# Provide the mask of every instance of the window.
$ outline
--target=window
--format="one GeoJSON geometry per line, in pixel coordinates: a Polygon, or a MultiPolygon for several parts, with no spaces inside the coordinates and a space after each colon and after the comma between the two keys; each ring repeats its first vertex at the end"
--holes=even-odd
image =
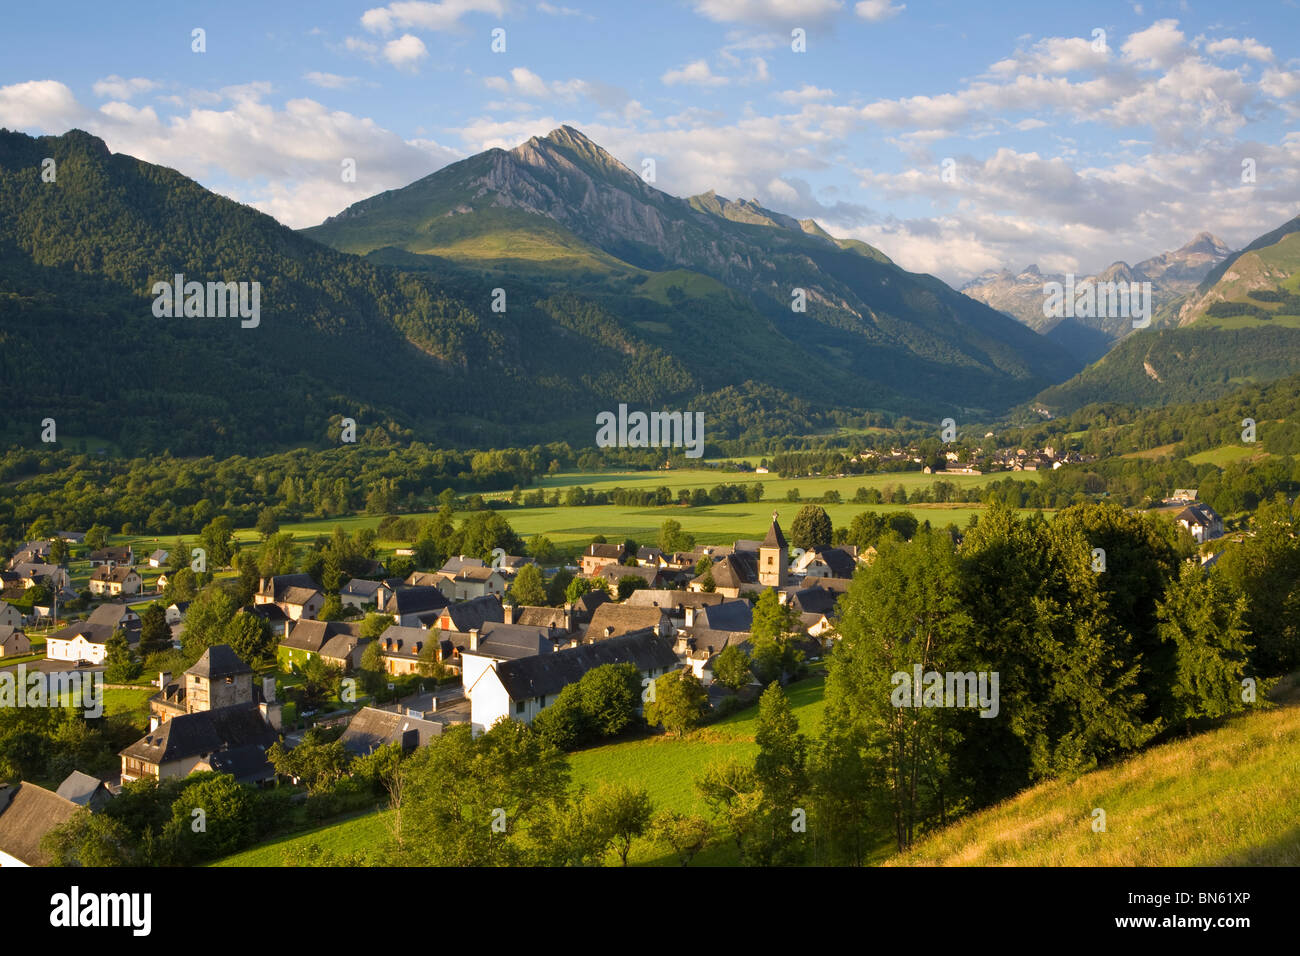
{"type": "Polygon", "coordinates": [[[516,703],[516,714],[523,714],[525,711],[526,702],[522,700],[516,703]]]}
{"type": "Polygon", "coordinates": [[[539,699],[539,707],[545,708],[546,704],[546,696],[542,695],[539,699]]]}

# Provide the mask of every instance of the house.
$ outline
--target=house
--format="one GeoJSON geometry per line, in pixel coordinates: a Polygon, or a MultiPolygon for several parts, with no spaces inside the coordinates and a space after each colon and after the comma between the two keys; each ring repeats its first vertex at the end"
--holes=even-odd
{"type": "Polygon", "coordinates": [[[510,579],[514,578],[525,565],[537,563],[531,558],[526,556],[508,555],[501,556],[494,562],[497,570],[510,579]]]}
{"type": "Polygon", "coordinates": [[[789,604],[800,614],[812,613],[829,616],[835,615],[839,594],[827,588],[821,586],[820,582],[827,579],[815,578],[817,582],[806,587],[788,587],[777,595],[781,604],[789,604]]]}
{"type": "Polygon", "coordinates": [[[791,569],[795,576],[853,578],[858,563],[855,556],[846,548],[818,547],[806,551],[797,559],[791,569]]]}
{"type": "Polygon", "coordinates": [[[465,633],[475,629],[480,629],[486,622],[505,622],[505,616],[501,601],[496,595],[491,594],[467,600],[452,603],[443,608],[434,626],[443,631],[455,631],[465,633]]]}
{"type": "Polygon", "coordinates": [[[265,755],[267,750],[280,736],[253,704],[243,704],[177,715],[161,723],[142,738],[120,752],[123,783],[144,778],[161,780],[182,777],[198,770],[209,769],[232,773],[240,783],[262,783],[274,780],[275,773],[265,755]]]}
{"type": "Polygon", "coordinates": [[[80,808],[76,803],[29,782],[22,782],[11,786],[0,786],[0,868],[47,866],[53,861],[41,847],[42,839],[46,834],[72,817],[80,808]]]}
{"type": "Polygon", "coordinates": [[[8,626],[14,628],[18,628],[22,626],[23,622],[23,615],[17,608],[6,602],[0,601],[0,626],[8,626]]]}
{"type": "MultiPolygon", "coordinates": [[[[436,587],[440,579],[440,572],[434,572],[412,571],[403,582],[404,585],[412,587],[436,587]]],[[[483,562],[479,562],[477,566],[481,566],[483,562]]]]}
{"type": "MultiPolygon", "coordinates": [[[[311,657],[319,655],[330,640],[341,635],[353,638],[355,647],[360,638],[360,624],[300,619],[289,624],[287,632],[277,647],[277,660],[290,669],[304,665],[311,657]]],[[[343,655],[350,661],[350,651],[343,655]]]]}
{"type": "Polygon", "coordinates": [[[92,568],[108,565],[113,566],[132,566],[135,562],[133,549],[128,545],[117,547],[108,547],[92,551],[90,555],[90,563],[92,568]]]}
{"type": "Polygon", "coordinates": [[[712,592],[654,589],[637,589],[622,604],[629,607],[652,607],[663,608],[676,627],[689,628],[694,625],[695,617],[702,608],[721,603],[728,599],[725,595],[712,592]]]}
{"type": "Polygon", "coordinates": [[[480,677],[484,670],[500,662],[555,653],[558,646],[571,642],[569,636],[557,629],[493,623],[485,626],[483,631],[474,630],[466,634],[451,633],[447,635],[459,664],[463,687],[468,688],[480,677]]]}
{"type": "Polygon", "coordinates": [[[85,538],[85,534],[81,532],[67,531],[56,531],[55,536],[67,543],[79,545],[84,544],[85,538]]]}
{"type": "Polygon", "coordinates": [[[82,622],[57,630],[46,639],[46,659],[74,662],[87,662],[94,665],[104,664],[107,652],[107,642],[113,633],[113,629],[103,625],[82,622]]]}
{"type": "Polygon", "coordinates": [[[1223,536],[1223,525],[1221,517],[1209,506],[1200,502],[1196,502],[1183,509],[1176,517],[1177,523],[1188,530],[1197,542],[1202,543],[1223,536]]]}
{"type": "Polygon", "coordinates": [[[282,610],[287,619],[294,620],[315,618],[324,604],[324,596],[310,575],[302,573],[260,578],[258,590],[254,595],[254,605],[274,604],[282,610]]]}
{"type": "Polygon", "coordinates": [[[8,567],[14,569],[23,564],[36,564],[47,563],[49,558],[51,549],[49,544],[44,542],[30,544],[15,552],[9,560],[8,567]]]}
{"type": "Polygon", "coordinates": [[[352,578],[340,590],[340,600],[343,606],[363,609],[368,606],[379,607],[392,591],[381,581],[376,581],[360,578],[352,578]]]}
{"type": "Polygon", "coordinates": [[[183,682],[172,682],[166,671],[159,676],[160,692],[150,699],[151,729],[145,736],[120,752],[123,782],[142,778],[165,779],[185,776],[199,769],[232,774],[241,783],[262,783],[274,779],[274,772],[265,758],[266,749],[278,740],[282,706],[276,701],[274,677],[265,680],[261,689],[255,687],[253,670],[226,644],[210,646],[184,676],[183,682]]]}
{"type": "Polygon", "coordinates": [[[378,638],[381,658],[386,672],[395,675],[418,673],[421,655],[427,645],[434,644],[437,649],[433,652],[440,661],[445,654],[449,656],[451,647],[444,649],[441,645],[441,633],[418,627],[392,624],[378,638]]]}
{"type": "Polygon", "coordinates": [[[94,570],[89,581],[89,588],[92,594],[98,595],[121,596],[138,594],[142,586],[142,578],[132,567],[122,566],[101,565],[94,570]]]}
{"type": "Polygon", "coordinates": [[[449,604],[449,600],[439,588],[426,586],[415,586],[402,589],[392,593],[381,609],[382,613],[392,615],[395,624],[406,627],[420,627],[437,618],[442,610],[449,604]]]}
{"type": "Polygon", "coordinates": [[[603,641],[635,631],[650,630],[666,639],[675,636],[675,629],[665,609],[657,607],[642,607],[610,602],[597,608],[585,630],[584,637],[585,642],[603,641]]]}
{"type": "Polygon", "coordinates": [[[129,639],[133,641],[137,639],[142,623],[140,616],[131,608],[123,604],[111,603],[105,603],[96,608],[87,619],[87,623],[100,625],[110,628],[111,631],[124,630],[128,632],[129,639]]]}
{"type": "Polygon", "coordinates": [[[731,552],[715,562],[708,571],[692,579],[688,586],[691,591],[703,592],[710,576],[714,587],[714,592],[729,598],[738,598],[742,593],[759,589],[759,559],[757,555],[747,552],[731,552]]]}
{"type": "Polygon", "coordinates": [[[471,702],[471,725],[477,734],[507,716],[528,724],[569,685],[578,681],[589,671],[604,664],[633,663],[644,679],[660,676],[678,668],[679,663],[670,641],[651,632],[640,632],[542,654],[501,661],[492,661],[470,681],[467,668],[465,686],[471,702]]]}
{"type": "Polygon", "coordinates": [[[59,786],[57,794],[81,807],[85,807],[97,813],[114,797],[104,780],[75,770],[59,786]]]}
{"type": "Polygon", "coordinates": [[[638,566],[642,567],[659,568],[665,568],[669,564],[668,560],[659,548],[643,546],[638,548],[636,559],[638,566]]]}
{"type": "Polygon", "coordinates": [[[497,568],[465,566],[453,574],[449,574],[439,571],[438,576],[439,580],[437,586],[449,601],[462,601],[493,594],[499,597],[503,596],[506,588],[506,578],[497,568]]]}
{"type": "Polygon", "coordinates": [[[186,614],[190,605],[189,601],[182,602],[174,602],[166,608],[165,614],[166,624],[174,626],[183,622],[186,614]]]}
{"type": "Polygon", "coordinates": [[[383,746],[399,742],[404,753],[408,753],[420,747],[428,745],[433,737],[441,735],[444,726],[440,723],[372,707],[364,707],[351,719],[339,741],[345,749],[356,756],[366,756],[383,746]]]}
{"type": "Polygon", "coordinates": [[[0,658],[12,658],[31,654],[31,645],[30,641],[23,631],[10,625],[0,625],[0,658]]]}
{"type": "Polygon", "coordinates": [[[67,570],[60,566],[31,562],[25,562],[17,565],[14,569],[18,576],[18,580],[25,589],[48,583],[58,590],[66,590],[70,584],[70,578],[67,570]]]}
{"type": "Polygon", "coordinates": [[[665,570],[656,567],[626,566],[615,564],[608,564],[601,567],[593,577],[599,577],[604,579],[612,590],[616,590],[619,583],[623,578],[631,577],[643,581],[646,588],[661,589],[671,580],[665,570]]]}
{"type": "Polygon", "coordinates": [[[536,606],[509,604],[504,607],[504,623],[543,628],[571,633],[576,629],[575,620],[574,605],[566,604],[562,607],[536,606]]]}
{"type": "Polygon", "coordinates": [[[154,726],[183,715],[239,706],[251,706],[261,711],[265,720],[278,728],[281,709],[275,701],[274,678],[266,678],[260,691],[254,685],[254,672],[227,644],[208,647],[197,662],[182,675],[182,679],[174,682],[168,672],[160,673],[158,683],[161,690],[148,700],[154,726]]]}
{"type": "Polygon", "coordinates": [[[573,624],[588,623],[596,608],[603,604],[611,601],[609,594],[603,589],[589,591],[580,595],[573,605],[573,624]]]}
{"type": "Polygon", "coordinates": [[[580,566],[583,575],[590,577],[596,575],[602,567],[611,564],[620,564],[629,555],[625,544],[594,543],[590,544],[580,559],[580,566]]]}
{"type": "Polygon", "coordinates": [[[435,574],[454,576],[467,567],[482,568],[487,565],[483,560],[462,555],[450,557],[435,574]]]}
{"type": "Polygon", "coordinates": [[[350,672],[360,667],[362,656],[371,639],[361,637],[355,633],[345,631],[330,637],[322,646],[318,655],[325,664],[345,672],[350,672]]]}

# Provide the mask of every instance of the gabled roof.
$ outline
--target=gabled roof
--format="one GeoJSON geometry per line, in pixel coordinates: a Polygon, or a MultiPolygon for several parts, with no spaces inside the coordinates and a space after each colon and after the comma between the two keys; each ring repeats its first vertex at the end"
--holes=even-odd
{"type": "Polygon", "coordinates": [[[90,580],[123,583],[132,575],[140,577],[134,568],[119,565],[112,567],[101,565],[92,572],[90,580]]]}
{"type": "Polygon", "coordinates": [[[258,743],[250,743],[215,752],[210,755],[207,760],[208,764],[215,772],[232,775],[237,783],[255,783],[275,777],[274,768],[266,756],[266,748],[258,743]]]}
{"type": "Polygon", "coordinates": [[[580,596],[574,604],[575,610],[582,615],[589,617],[599,607],[612,600],[606,591],[601,589],[587,592],[580,596]]]}
{"type": "Polygon", "coordinates": [[[464,601],[451,603],[442,609],[441,616],[448,619],[450,626],[444,629],[464,632],[480,628],[487,622],[504,622],[504,613],[502,605],[497,596],[489,594],[464,601]]]}
{"type": "Polygon", "coordinates": [[[126,604],[106,603],[96,608],[87,619],[87,623],[105,625],[115,629],[123,627],[134,627],[140,624],[139,615],[126,604]]]}
{"type": "Polygon", "coordinates": [[[229,645],[220,644],[207,647],[197,662],[184,673],[210,679],[215,679],[254,672],[233,650],[229,645]]]}
{"type": "Polygon", "coordinates": [[[658,630],[667,615],[663,608],[632,606],[610,602],[602,605],[596,609],[587,628],[586,637],[587,641],[602,641],[631,632],[649,628],[658,630]]]}
{"type": "Polygon", "coordinates": [[[804,568],[819,559],[830,571],[832,576],[843,578],[852,578],[857,568],[857,563],[854,557],[841,548],[829,547],[819,547],[801,557],[798,563],[804,568]]]}
{"type": "Polygon", "coordinates": [[[637,633],[565,649],[553,653],[499,663],[495,665],[496,674],[512,700],[517,701],[557,693],[567,685],[577,682],[584,674],[600,665],[632,662],[639,671],[674,668],[679,663],[671,641],[651,633],[637,633]]]}
{"type": "Polygon", "coordinates": [[[12,641],[21,636],[25,636],[23,630],[10,625],[0,626],[0,647],[6,646],[12,641]]]}
{"type": "Polygon", "coordinates": [[[483,568],[486,563],[482,560],[477,558],[467,557],[463,555],[450,557],[439,570],[439,572],[455,576],[463,569],[472,567],[477,568],[483,568]]]}
{"type": "Polygon", "coordinates": [[[384,586],[382,582],[359,578],[352,578],[341,588],[341,594],[374,597],[379,588],[384,586]]]}
{"type": "Polygon", "coordinates": [[[416,586],[397,591],[390,596],[383,609],[384,613],[404,615],[440,610],[450,603],[437,587],[416,586]]]}
{"type": "MultiPolygon", "coordinates": [[[[719,588],[738,589],[758,582],[758,568],[756,555],[749,552],[733,552],[714,563],[710,569],[715,586],[719,588]]],[[[694,583],[702,581],[703,574],[693,578],[694,583]]]]}
{"type": "Polygon", "coordinates": [[[791,604],[801,613],[830,614],[834,613],[838,597],[835,593],[827,589],[815,585],[809,587],[791,590],[789,599],[791,604]]]}
{"type": "Polygon", "coordinates": [[[205,755],[254,744],[267,748],[278,739],[278,735],[262,716],[256,705],[245,704],[192,713],[176,715],[122,751],[121,755],[158,765],[190,757],[205,755]]]}
{"type": "Polygon", "coordinates": [[[517,605],[514,609],[515,618],[513,623],[523,626],[566,630],[565,609],[547,606],[531,606],[517,605]]]}
{"type": "Polygon", "coordinates": [[[92,624],[87,621],[67,626],[49,635],[46,641],[73,641],[80,637],[88,643],[95,644],[105,644],[114,632],[114,628],[100,624],[92,624]]]}
{"type": "Polygon", "coordinates": [[[504,659],[512,659],[551,654],[555,642],[567,633],[561,628],[550,628],[498,622],[486,622],[480,630],[477,651],[469,650],[469,634],[451,631],[445,632],[448,639],[465,654],[504,659]]]}
{"type": "Polygon", "coordinates": [[[326,643],[333,637],[344,634],[355,637],[360,634],[360,625],[341,622],[329,622],[310,620],[298,620],[291,625],[288,635],[280,643],[281,647],[315,653],[320,652],[326,643]]]}
{"type": "Polygon", "coordinates": [[[57,791],[58,795],[80,806],[88,806],[95,794],[102,789],[107,790],[105,782],[96,777],[74,770],[60,785],[57,791]]]}
{"type": "Polygon", "coordinates": [[[284,589],[277,601],[298,606],[304,606],[322,593],[316,587],[299,587],[295,586],[284,589]]]}
{"type": "Polygon", "coordinates": [[[0,850],[30,866],[47,866],[52,860],[39,846],[45,834],[66,821],[80,809],[76,803],[31,783],[23,782],[16,785],[0,787],[0,850]]]}
{"type": "Polygon", "coordinates": [[[670,613],[675,613],[678,608],[692,607],[697,608],[721,603],[728,600],[723,594],[663,589],[647,589],[634,590],[624,602],[624,606],[637,607],[661,607],[670,613]]]}
{"type": "Polygon", "coordinates": [[[407,577],[403,583],[412,586],[435,586],[442,578],[441,572],[412,571],[407,577]]]}
{"type": "Polygon", "coordinates": [[[439,639],[439,632],[416,627],[393,624],[384,630],[378,639],[382,653],[386,656],[395,656],[416,659],[424,646],[439,639]]]}
{"type": "Polygon", "coordinates": [[[703,608],[695,617],[695,628],[737,632],[750,632],[752,625],[752,608],[747,600],[733,600],[703,608]]]}
{"type": "Polygon", "coordinates": [[[432,737],[441,735],[444,726],[438,722],[425,720],[371,707],[363,707],[350,721],[340,741],[347,750],[359,756],[368,755],[378,748],[391,743],[402,743],[404,751],[427,745],[432,737]]]}
{"type": "Polygon", "coordinates": [[[260,579],[259,584],[259,595],[271,597],[275,601],[283,600],[285,592],[293,588],[302,588],[314,591],[318,589],[316,582],[308,573],[296,573],[260,579]]]}
{"type": "Polygon", "coordinates": [[[1210,527],[1216,520],[1221,520],[1217,514],[1210,506],[1200,502],[1189,505],[1178,514],[1176,521],[1199,525],[1203,527],[1210,527]]]}
{"type": "Polygon", "coordinates": [[[332,636],[321,646],[319,653],[320,657],[336,660],[342,660],[350,656],[358,646],[369,643],[369,639],[361,638],[358,634],[350,633],[340,633],[332,636]]]}
{"type": "Polygon", "coordinates": [[[627,550],[624,544],[592,543],[584,552],[584,556],[606,558],[617,562],[627,556],[627,550]]]}
{"type": "Polygon", "coordinates": [[[616,564],[602,566],[595,576],[603,577],[612,584],[616,584],[624,577],[638,578],[645,581],[648,585],[652,585],[662,580],[662,571],[654,567],[628,566],[616,564]]]}

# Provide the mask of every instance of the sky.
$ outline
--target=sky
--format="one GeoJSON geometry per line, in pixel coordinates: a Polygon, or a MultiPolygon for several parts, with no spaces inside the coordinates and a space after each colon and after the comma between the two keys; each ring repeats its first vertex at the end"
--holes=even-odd
{"type": "Polygon", "coordinates": [[[1300,7],[1297,0],[1106,2],[856,0],[442,0],[435,2],[187,3],[73,0],[59,5],[9,5],[0,42],[0,125],[37,135],[81,128],[103,138],[112,150],[171,167],[296,229],[315,224],[369,195],[399,187],[488,147],[510,148],[564,124],[575,126],[636,172],[653,157],[656,187],[682,197],[706,191],[750,200],[872,244],[909,270],[932,273],[957,286],[986,271],[1037,264],[1044,272],[1092,273],[1119,259],[1134,263],[1210,231],[1236,249],[1300,213],[1300,7]],[[353,162],[356,181],[343,181],[345,160],[353,162]]]}

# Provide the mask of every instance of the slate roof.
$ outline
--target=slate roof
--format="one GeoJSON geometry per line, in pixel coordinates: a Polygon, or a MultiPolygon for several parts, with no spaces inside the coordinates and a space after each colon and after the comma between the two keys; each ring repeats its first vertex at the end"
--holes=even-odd
{"type": "Polygon", "coordinates": [[[139,576],[133,567],[120,566],[110,567],[106,565],[101,565],[95,569],[91,575],[89,580],[123,583],[132,575],[139,576]]]}
{"type": "Polygon", "coordinates": [[[431,611],[439,611],[450,603],[437,587],[416,586],[407,588],[396,592],[390,596],[383,609],[384,613],[401,615],[416,614],[431,611]]]}
{"type": "Polygon", "coordinates": [[[106,644],[115,629],[104,625],[81,622],[60,629],[48,636],[47,641],[73,641],[79,636],[83,637],[88,643],[97,644],[106,644]]]}
{"type": "MultiPolygon", "coordinates": [[[[733,552],[713,564],[711,570],[714,583],[717,588],[739,589],[758,582],[758,568],[756,555],[748,552],[733,552]]],[[[705,575],[699,575],[692,580],[699,583],[705,575]]]]}
{"type": "Polygon", "coordinates": [[[408,576],[403,583],[410,586],[417,587],[434,587],[441,579],[441,574],[434,572],[412,571],[408,576]]]}
{"type": "Polygon", "coordinates": [[[695,616],[695,627],[714,630],[738,632],[749,632],[752,626],[752,608],[747,600],[732,600],[704,608],[695,616]]]}
{"type": "Polygon", "coordinates": [[[404,715],[371,707],[363,707],[350,721],[340,741],[347,750],[359,756],[364,756],[385,745],[396,742],[402,743],[404,751],[428,745],[432,737],[441,735],[443,727],[441,723],[404,715]]]}
{"type": "Polygon", "coordinates": [[[264,748],[271,746],[278,738],[278,734],[263,718],[256,705],[245,704],[174,716],[122,751],[121,755],[158,765],[190,757],[205,755],[255,744],[264,748]]]}
{"type": "MultiPolygon", "coordinates": [[[[829,569],[832,576],[842,578],[852,578],[857,568],[857,563],[853,556],[841,548],[825,547],[814,548],[815,557],[820,559],[829,569]]],[[[806,566],[811,562],[812,558],[800,561],[806,566]]]]}
{"type": "Polygon", "coordinates": [[[300,587],[294,586],[285,589],[277,601],[298,606],[304,606],[321,592],[316,587],[300,587]]]}
{"type": "Polygon", "coordinates": [[[580,615],[589,619],[596,609],[602,605],[611,601],[609,596],[603,589],[584,593],[574,604],[575,611],[580,615]]]}
{"type": "Polygon", "coordinates": [[[463,569],[469,567],[474,567],[481,568],[485,566],[485,562],[483,560],[460,555],[449,558],[439,570],[439,572],[455,576],[463,569]]]}
{"type": "Polygon", "coordinates": [[[642,672],[652,669],[674,668],[679,663],[671,641],[651,633],[626,635],[562,650],[553,653],[498,663],[495,667],[498,677],[512,700],[516,701],[555,694],[568,685],[577,682],[585,673],[601,665],[631,662],[642,672]]]}
{"type": "Polygon", "coordinates": [[[1176,520],[1180,522],[1186,522],[1190,524],[1195,524],[1208,528],[1217,520],[1221,520],[1211,507],[1202,503],[1195,503],[1183,509],[1177,516],[1176,520]]]}
{"type": "Polygon", "coordinates": [[[90,560],[95,561],[102,561],[129,562],[133,555],[132,549],[128,546],[112,546],[90,552],[90,560]]]}
{"type": "Polygon", "coordinates": [[[266,757],[266,748],[258,743],[251,743],[212,753],[207,759],[208,764],[215,772],[232,775],[237,783],[255,783],[275,777],[274,767],[266,757]]]}
{"type": "Polygon", "coordinates": [[[593,614],[586,632],[586,640],[591,641],[602,641],[634,631],[646,629],[659,629],[667,613],[662,608],[630,606],[611,602],[601,605],[593,614]],[[607,629],[612,629],[611,633],[606,633],[607,629]]]}
{"type": "Polygon", "coordinates": [[[346,595],[374,598],[379,588],[383,586],[382,582],[359,578],[353,578],[343,586],[340,593],[346,595]]]}
{"type": "Polygon", "coordinates": [[[606,558],[617,562],[622,560],[627,554],[627,550],[623,544],[593,543],[584,551],[584,556],[606,558]]]}
{"type": "Polygon", "coordinates": [[[698,608],[721,603],[727,600],[726,596],[714,593],[663,589],[639,589],[632,592],[624,602],[624,606],[639,607],[660,607],[673,614],[688,607],[698,608]]]}
{"type": "Polygon", "coordinates": [[[359,646],[368,643],[369,639],[362,638],[357,634],[344,632],[337,634],[329,638],[322,646],[319,651],[320,657],[336,660],[343,660],[350,657],[354,650],[359,646]]]}
{"type": "Polygon", "coordinates": [[[778,523],[776,514],[774,512],[772,522],[766,535],[762,543],[761,547],[766,548],[778,548],[784,551],[788,549],[788,544],[782,532],[778,523]]]}
{"type": "Polygon", "coordinates": [[[504,622],[504,613],[502,605],[497,595],[485,595],[465,601],[451,603],[442,610],[441,616],[449,619],[450,626],[444,629],[448,630],[467,632],[472,629],[479,629],[487,622],[504,622]]]}
{"type": "Polygon", "coordinates": [[[313,591],[318,589],[316,582],[309,574],[303,573],[280,575],[262,579],[259,583],[259,594],[263,596],[269,596],[275,601],[284,600],[284,593],[293,588],[305,588],[313,591]]]}
{"type": "Polygon", "coordinates": [[[514,624],[525,626],[566,630],[565,615],[564,609],[546,606],[531,606],[517,605],[514,609],[515,617],[514,624]]]}
{"type": "Polygon", "coordinates": [[[142,626],[139,617],[131,608],[124,604],[106,603],[96,608],[87,619],[87,623],[103,625],[116,629],[123,628],[138,628],[142,626]],[[133,620],[127,620],[129,616],[133,620]]]}
{"type": "Polygon", "coordinates": [[[74,770],[60,785],[57,791],[58,795],[80,806],[88,806],[96,793],[105,786],[103,781],[96,777],[74,770]]]}
{"type": "Polygon", "coordinates": [[[548,655],[553,651],[555,642],[567,633],[561,628],[550,628],[498,622],[487,622],[480,631],[477,651],[469,650],[470,634],[450,631],[445,632],[447,637],[463,653],[509,660],[541,655],[548,655]]]}
{"type": "Polygon", "coordinates": [[[394,624],[389,626],[378,638],[383,655],[416,659],[424,645],[439,639],[439,634],[422,628],[394,624]]]}
{"type": "Polygon", "coordinates": [[[30,866],[45,866],[50,864],[50,858],[40,847],[41,839],[46,833],[67,820],[81,808],[76,803],[31,783],[24,782],[13,786],[0,786],[0,850],[30,866]]]}
{"type": "Polygon", "coordinates": [[[237,655],[229,645],[221,644],[207,647],[197,662],[184,673],[210,679],[253,673],[252,668],[237,655]]]}
{"type": "Polygon", "coordinates": [[[306,620],[298,620],[291,625],[288,636],[281,640],[280,646],[296,650],[301,650],[313,653],[319,652],[330,639],[338,635],[358,636],[360,632],[360,624],[306,620]]]}
{"type": "Polygon", "coordinates": [[[800,613],[831,614],[835,612],[838,595],[830,590],[816,585],[790,590],[790,602],[800,613]]]}
{"type": "Polygon", "coordinates": [[[602,566],[596,575],[604,578],[615,586],[622,578],[627,577],[639,578],[645,581],[650,587],[662,580],[662,571],[653,567],[627,566],[615,564],[602,566]]]}

